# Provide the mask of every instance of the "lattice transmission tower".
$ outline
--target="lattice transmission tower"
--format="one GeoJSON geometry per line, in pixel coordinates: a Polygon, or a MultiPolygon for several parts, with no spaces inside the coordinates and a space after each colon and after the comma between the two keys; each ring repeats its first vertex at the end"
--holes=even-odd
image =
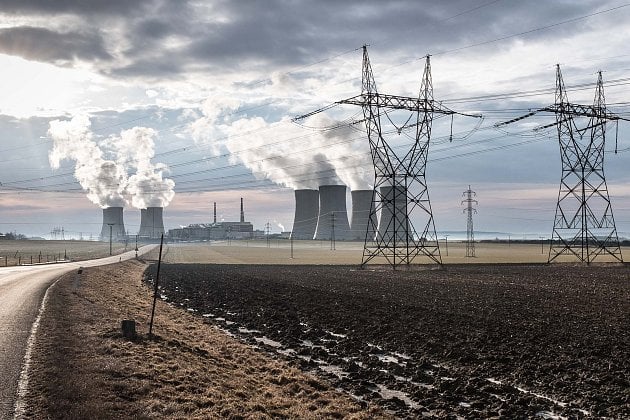
{"type": "Polygon", "coordinates": [[[555,114],[556,122],[535,128],[539,130],[556,126],[562,164],[562,171],[548,260],[550,262],[563,255],[575,256],[580,262],[590,263],[600,255],[608,255],[619,262],[623,261],[604,172],[604,163],[606,132],[606,124],[611,121],[616,122],[618,131],[618,121],[627,119],[609,112],[606,108],[601,70],[598,75],[593,105],[582,105],[569,102],[559,65],[556,65],[556,91],[554,104],[531,112],[523,116],[497,125],[506,125],[534,115],[539,112],[549,112],[555,114]]]}
{"type": "Polygon", "coordinates": [[[474,234],[473,217],[473,213],[477,213],[477,210],[473,206],[478,204],[478,201],[472,198],[476,196],[476,192],[472,191],[470,185],[467,190],[462,193],[465,198],[461,203],[467,205],[463,212],[467,213],[467,228],[466,251],[466,257],[475,257],[475,243],[474,234]]]}
{"type": "Polygon", "coordinates": [[[407,97],[378,93],[368,54],[367,46],[363,46],[362,81],[362,90],[360,95],[339,101],[332,105],[296,118],[302,119],[340,104],[361,106],[375,173],[374,190],[368,225],[365,237],[362,266],[376,258],[394,267],[411,264],[416,257],[423,256],[438,264],[442,263],[426,179],[426,167],[433,120],[435,114],[452,116],[456,114],[474,117],[482,116],[464,114],[450,110],[434,99],[431,73],[430,56],[427,56],[418,97],[407,97]],[[394,141],[402,132],[412,141],[402,147],[394,141]]]}

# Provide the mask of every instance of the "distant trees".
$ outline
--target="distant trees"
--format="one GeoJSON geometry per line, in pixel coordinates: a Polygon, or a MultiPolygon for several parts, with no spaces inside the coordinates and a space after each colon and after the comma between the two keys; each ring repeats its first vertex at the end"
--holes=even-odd
{"type": "Polygon", "coordinates": [[[13,232],[9,232],[7,233],[0,233],[0,240],[21,240],[26,239],[26,235],[20,234],[13,232]]]}

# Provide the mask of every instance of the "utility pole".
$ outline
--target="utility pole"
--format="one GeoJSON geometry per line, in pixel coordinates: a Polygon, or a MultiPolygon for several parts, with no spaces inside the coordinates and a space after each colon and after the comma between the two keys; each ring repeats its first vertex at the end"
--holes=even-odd
{"type": "Polygon", "coordinates": [[[612,113],[606,109],[602,73],[598,71],[598,76],[593,105],[583,105],[569,102],[559,65],[556,65],[556,84],[555,103],[517,118],[496,124],[497,127],[510,124],[532,116],[540,112],[547,112],[555,115],[555,122],[537,127],[535,132],[556,126],[562,164],[562,172],[548,258],[548,263],[563,255],[572,255],[580,261],[589,264],[600,255],[608,255],[621,263],[623,260],[604,173],[605,138],[606,123],[615,122],[617,131],[619,121],[630,121],[630,119],[612,113]]]}
{"type": "Polygon", "coordinates": [[[472,191],[469,184],[468,190],[464,191],[463,194],[465,198],[461,203],[467,205],[463,212],[467,213],[467,229],[466,252],[466,257],[475,257],[475,242],[474,238],[473,217],[473,213],[477,213],[477,210],[472,206],[478,204],[478,201],[472,198],[476,196],[476,192],[472,191]]]}
{"type": "Polygon", "coordinates": [[[539,236],[539,238],[541,241],[541,254],[544,254],[544,241],[545,237],[543,236],[539,236]]]}
{"type": "MultiPolygon", "coordinates": [[[[410,265],[416,257],[427,257],[438,265],[442,263],[425,175],[434,114],[452,116],[457,115],[476,117],[482,116],[464,114],[450,110],[442,105],[441,101],[434,100],[430,61],[427,55],[418,97],[407,97],[379,93],[377,89],[366,46],[363,45],[362,90],[360,95],[335,102],[333,106],[344,104],[362,107],[367,137],[370,148],[375,174],[374,191],[364,245],[362,268],[376,257],[391,265],[393,269],[400,265],[410,265]],[[394,146],[403,132],[414,141],[410,147],[396,153],[398,147],[394,146]],[[377,226],[378,214],[391,213],[391,220],[381,229],[377,226]],[[414,224],[418,224],[418,231],[414,224]]],[[[296,121],[307,118],[332,107],[328,106],[293,119],[296,121]]]]}
{"type": "Polygon", "coordinates": [[[445,235],[445,253],[447,257],[449,255],[448,250],[448,236],[450,235],[446,234],[445,235]]]}
{"type": "Polygon", "coordinates": [[[268,221],[265,225],[266,231],[266,236],[267,248],[271,247],[270,246],[270,229],[271,225],[268,221]]]}
{"type": "Polygon", "coordinates": [[[112,253],[112,235],[113,227],[114,223],[107,223],[107,224],[109,227],[109,254],[111,257],[112,253]]]}
{"type": "Polygon", "coordinates": [[[293,235],[290,235],[290,243],[291,259],[295,258],[294,257],[294,246],[293,239],[294,241],[293,235]]]}

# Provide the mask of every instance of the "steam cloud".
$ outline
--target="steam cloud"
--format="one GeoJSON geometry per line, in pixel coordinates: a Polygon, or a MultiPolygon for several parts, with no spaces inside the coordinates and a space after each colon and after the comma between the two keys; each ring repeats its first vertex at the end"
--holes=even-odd
{"type": "MultiPolygon", "coordinates": [[[[367,143],[359,132],[347,126],[333,130],[321,131],[308,131],[291,123],[288,116],[275,123],[269,123],[260,117],[244,118],[233,121],[221,117],[221,110],[211,107],[224,105],[216,102],[207,102],[202,109],[203,115],[191,125],[191,133],[197,141],[212,141],[206,136],[202,136],[199,128],[204,127],[211,127],[215,130],[220,127],[226,138],[222,143],[231,153],[232,163],[241,162],[259,179],[269,179],[275,183],[295,189],[316,188],[320,185],[333,185],[344,184],[353,189],[369,189],[374,176],[367,143]],[[355,137],[357,141],[349,141],[355,137]]],[[[320,127],[335,126],[338,122],[320,114],[309,119],[306,125],[320,127]]],[[[229,111],[236,109],[234,103],[223,107],[229,111]]],[[[213,143],[212,148],[217,151],[221,144],[213,143]]]]}
{"type": "Polygon", "coordinates": [[[53,140],[53,149],[48,156],[52,169],[59,169],[61,161],[66,159],[75,161],[74,175],[87,194],[88,199],[103,208],[110,207],[120,207],[129,203],[136,208],[157,207],[166,207],[174,197],[174,182],[170,179],[164,178],[163,174],[168,168],[163,164],[152,164],[151,160],[154,156],[154,141],[155,131],[149,128],[137,127],[123,131],[119,137],[111,137],[101,147],[94,139],[94,135],[90,129],[91,123],[87,116],[74,116],[70,121],[57,120],[50,122],[48,134],[53,140]],[[110,147],[115,159],[105,159],[105,147],[110,147]],[[128,174],[135,170],[134,175],[128,174]]]}

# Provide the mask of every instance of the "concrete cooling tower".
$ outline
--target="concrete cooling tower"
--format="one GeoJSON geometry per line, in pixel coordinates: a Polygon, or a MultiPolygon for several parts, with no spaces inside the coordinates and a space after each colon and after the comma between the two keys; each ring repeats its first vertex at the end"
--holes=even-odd
{"type": "Polygon", "coordinates": [[[378,230],[380,238],[387,242],[393,242],[394,240],[402,246],[407,241],[407,237],[409,230],[409,223],[406,214],[406,209],[407,199],[405,186],[388,186],[386,187],[381,187],[380,191],[382,196],[382,205],[381,216],[378,230]],[[394,239],[394,230],[398,232],[394,239]]]}
{"type": "Polygon", "coordinates": [[[164,232],[163,217],[163,207],[149,207],[145,209],[141,209],[141,221],[138,235],[141,238],[159,239],[164,232]]]}
{"type": "MultiPolygon", "coordinates": [[[[356,190],[351,191],[352,203],[352,215],[350,229],[350,239],[355,240],[365,240],[367,230],[369,226],[369,218],[371,207],[373,192],[373,190],[356,190]]],[[[372,232],[368,239],[373,240],[375,233],[372,227],[371,228],[372,232]]]]}
{"type": "Polygon", "coordinates": [[[123,219],[123,207],[109,207],[103,209],[103,223],[100,237],[101,241],[110,241],[110,224],[111,226],[111,239],[115,241],[121,240],[125,238],[125,231],[123,219]]]}
{"type": "Polygon", "coordinates": [[[319,206],[319,191],[312,189],[300,189],[295,191],[295,213],[291,238],[296,239],[305,239],[312,240],[314,237],[317,225],[317,221],[319,206]]]}
{"type": "Polygon", "coordinates": [[[342,185],[325,185],[319,187],[319,213],[315,239],[320,240],[330,240],[333,234],[333,225],[334,227],[334,238],[337,240],[346,240],[350,238],[350,229],[346,205],[346,186],[342,185]]]}

